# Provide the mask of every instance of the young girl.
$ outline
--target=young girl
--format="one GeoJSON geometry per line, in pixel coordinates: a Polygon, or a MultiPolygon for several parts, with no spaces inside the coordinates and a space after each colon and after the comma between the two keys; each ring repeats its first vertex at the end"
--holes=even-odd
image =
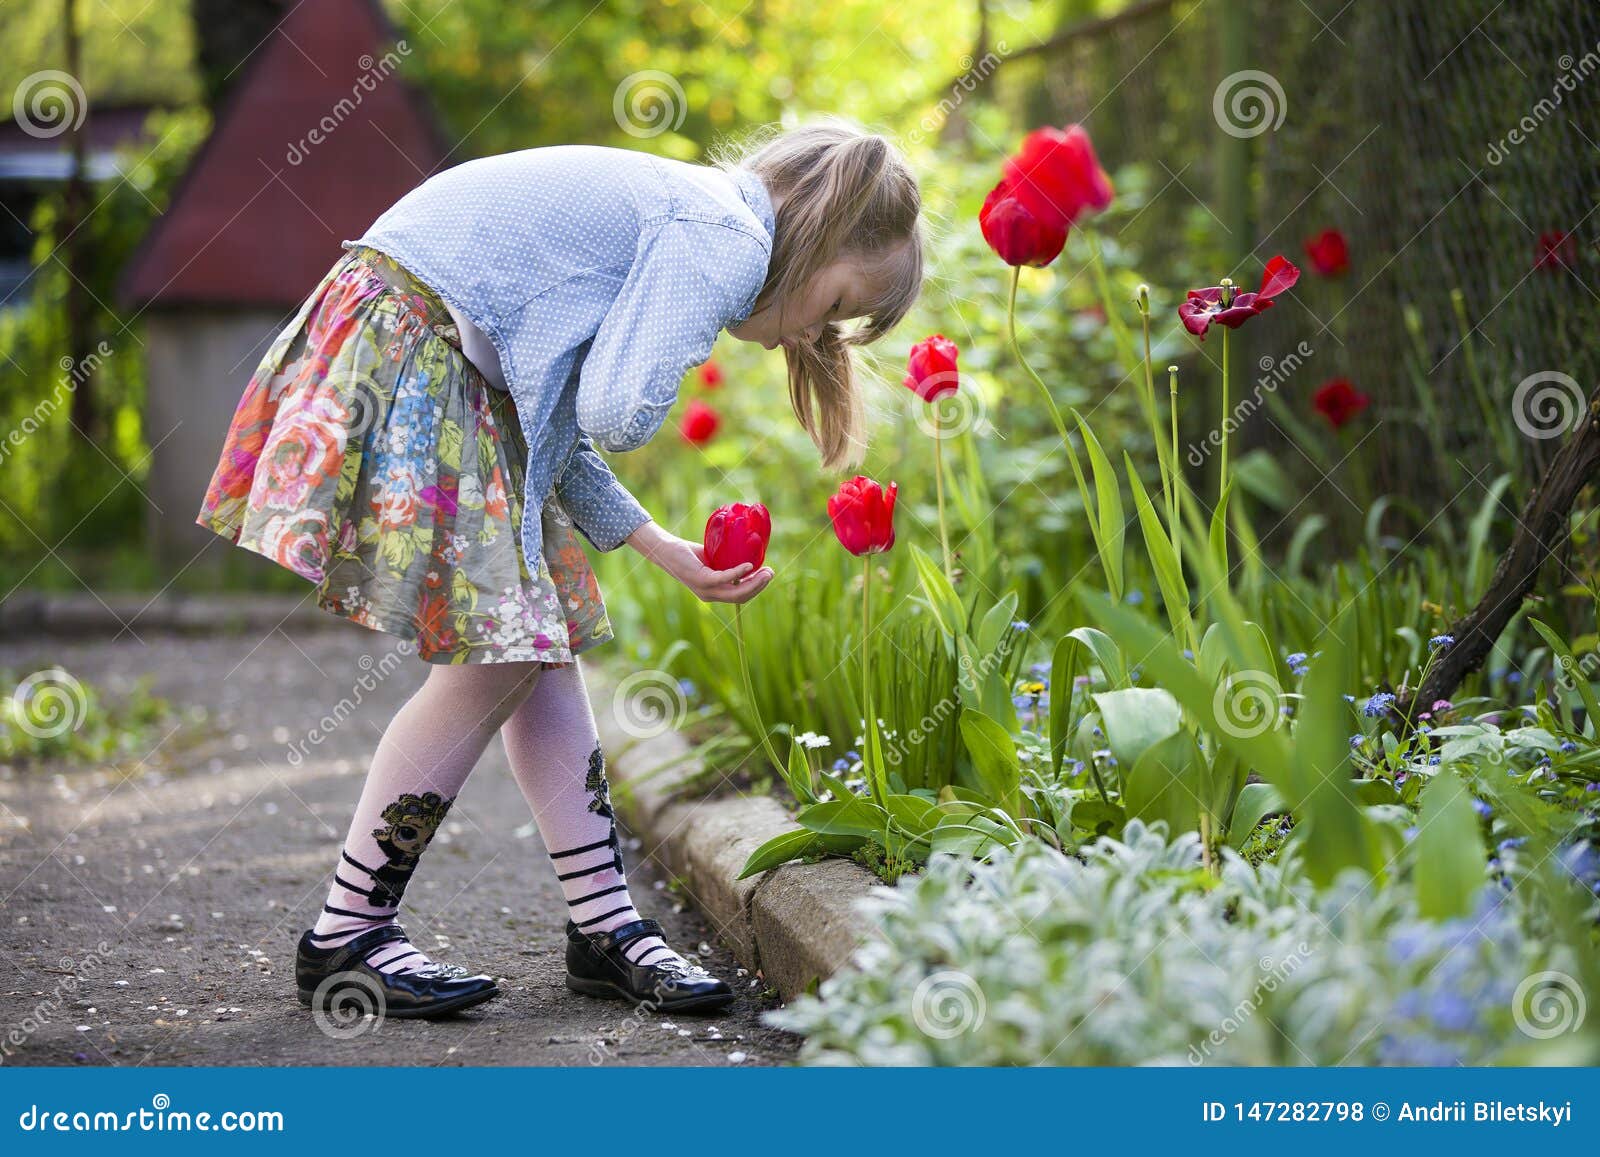
{"type": "Polygon", "coordinates": [[[699,545],[663,530],[619,483],[598,452],[636,449],[660,429],[687,369],[706,360],[720,331],[786,353],[792,409],[831,467],[859,458],[863,425],[849,347],[879,338],[901,320],[921,289],[922,243],[918,184],[900,154],[882,137],[833,122],[779,134],[745,156],[708,168],[623,150],[582,146],[541,148],[466,163],[431,178],[385,213],[333,268],[269,351],[243,396],[198,521],[314,582],[325,610],[400,638],[431,666],[423,686],[392,720],[375,753],[322,913],[298,944],[297,985],[301,1002],[325,1007],[355,984],[392,1016],[440,1017],[498,995],[493,979],[434,961],[410,942],[395,917],[409,880],[470,772],[497,731],[533,812],[567,902],[567,983],[574,991],[677,1011],[717,1010],[733,999],[729,987],[671,949],[629,896],[600,746],[576,656],[612,637],[604,605],[576,531],[602,552],[626,543],[707,601],[747,602],[773,578],[771,569],[710,570],[699,545]]]}

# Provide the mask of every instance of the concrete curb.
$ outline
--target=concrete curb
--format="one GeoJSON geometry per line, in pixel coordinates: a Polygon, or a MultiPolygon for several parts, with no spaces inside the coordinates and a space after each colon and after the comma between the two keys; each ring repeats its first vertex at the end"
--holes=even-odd
{"type": "Polygon", "coordinates": [[[74,594],[23,590],[0,602],[0,637],[41,636],[90,637],[166,633],[269,632],[281,626],[301,630],[320,628],[338,623],[337,617],[321,612],[310,595],[270,594],[191,595],[166,592],[154,596],[74,594]]]}
{"type": "Polygon", "coordinates": [[[813,864],[789,863],[747,880],[736,879],[750,853],[770,838],[796,827],[781,804],[768,797],[735,797],[706,800],[674,800],[674,790],[702,769],[689,744],[673,731],[641,741],[623,730],[614,717],[611,681],[589,667],[600,735],[607,751],[614,799],[626,828],[643,841],[645,851],[683,882],[691,898],[741,963],[789,1000],[845,966],[859,941],[871,933],[870,925],[854,911],[854,902],[880,883],[870,872],[850,860],[830,859],[813,864]]]}

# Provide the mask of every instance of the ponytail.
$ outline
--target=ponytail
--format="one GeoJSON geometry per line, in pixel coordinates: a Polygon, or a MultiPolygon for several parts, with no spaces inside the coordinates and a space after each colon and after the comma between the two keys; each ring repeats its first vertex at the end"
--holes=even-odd
{"type": "Polygon", "coordinates": [[[817,445],[827,468],[847,468],[861,461],[866,449],[864,411],[850,347],[875,341],[899,323],[920,293],[923,269],[920,190],[901,152],[883,137],[832,119],[777,135],[724,165],[741,165],[758,175],[774,195],[781,195],[767,279],[754,308],[776,303],[781,311],[801,297],[817,272],[844,256],[859,258],[883,292],[867,305],[864,321],[851,327],[829,322],[818,341],[786,349],[790,399],[798,421],[817,445]]]}

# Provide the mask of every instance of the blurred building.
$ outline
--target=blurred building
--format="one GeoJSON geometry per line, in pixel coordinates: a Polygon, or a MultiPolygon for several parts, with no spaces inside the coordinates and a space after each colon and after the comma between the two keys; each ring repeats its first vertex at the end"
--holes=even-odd
{"type": "Polygon", "coordinates": [[[341,241],[359,236],[380,213],[446,161],[447,145],[428,104],[405,77],[411,48],[388,23],[376,0],[321,0],[296,5],[247,63],[218,112],[214,130],[175,190],[167,212],[157,221],[122,275],[122,298],[145,321],[148,385],[145,434],[153,450],[147,489],[164,514],[153,517],[151,540],[164,559],[184,567],[217,539],[193,524],[236,404],[266,348],[340,254],[341,241]]]}

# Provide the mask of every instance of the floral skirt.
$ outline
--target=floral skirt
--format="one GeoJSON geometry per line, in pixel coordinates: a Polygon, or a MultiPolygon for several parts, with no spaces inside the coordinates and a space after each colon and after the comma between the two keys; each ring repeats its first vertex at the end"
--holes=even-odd
{"type": "Polygon", "coordinates": [[[442,300],[392,258],[359,246],[342,257],[274,343],[243,393],[197,522],[317,584],[318,604],[332,613],[411,641],[422,659],[439,663],[498,662],[571,663],[575,654],[613,637],[598,586],[573,524],[552,492],[542,509],[545,555],[532,570],[519,545],[526,445],[510,395],[491,386],[461,353],[459,334],[442,300]]]}

